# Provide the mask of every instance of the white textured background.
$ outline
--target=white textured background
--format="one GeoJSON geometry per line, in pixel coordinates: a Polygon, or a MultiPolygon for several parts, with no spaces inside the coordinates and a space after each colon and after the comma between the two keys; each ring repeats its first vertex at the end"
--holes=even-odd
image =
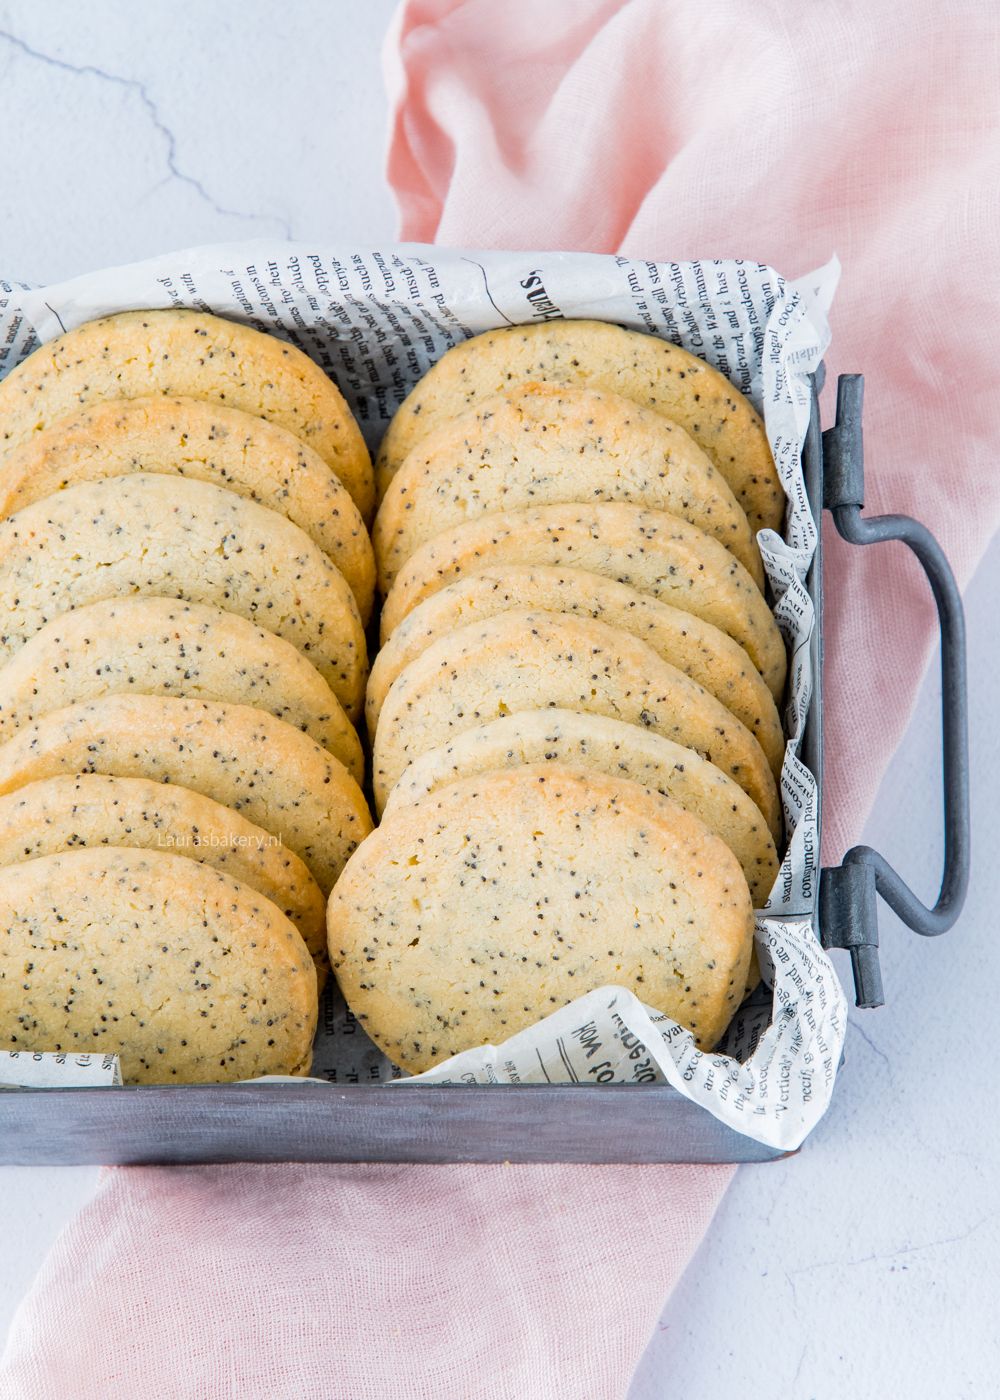
{"type": "MultiPolygon", "coordinates": [[[[995,1318],[1000,1252],[997,1093],[963,1066],[968,1055],[995,1048],[1000,958],[997,918],[999,820],[989,809],[998,776],[1000,693],[995,598],[1000,587],[1000,548],[994,545],[968,595],[972,667],[976,874],[961,927],[936,943],[915,939],[882,911],[886,1009],[855,1015],[834,1107],[800,1155],[785,1162],[743,1169],[655,1333],[632,1391],[633,1400],[774,1395],[782,1400],[983,1400],[997,1394],[1000,1354],[995,1318]],[[938,1062],[927,1050],[936,1037],[955,1042],[938,1062]]],[[[392,240],[395,214],[381,173],[386,121],[378,52],[393,0],[213,0],[19,0],[0,6],[0,131],[3,135],[3,198],[0,202],[0,275],[42,282],[196,243],[262,235],[361,241],[392,240]]],[[[865,834],[931,897],[940,860],[937,684],[932,674],[865,834]]],[[[0,1169],[0,1336],[53,1238],[93,1189],[96,1169],[0,1169]]],[[[750,231],[730,251],[751,256],[750,231]]]]}

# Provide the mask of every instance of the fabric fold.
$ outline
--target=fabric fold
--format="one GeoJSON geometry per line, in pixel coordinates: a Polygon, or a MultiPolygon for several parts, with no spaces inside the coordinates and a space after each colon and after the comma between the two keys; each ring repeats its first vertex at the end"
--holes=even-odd
{"type": "Polygon", "coordinates": [[[135,1167],[104,1172],[95,1198],[59,1239],[15,1319],[0,1374],[0,1400],[145,1400],[168,1395],[183,1400],[284,1400],[621,1400],[666,1297],[708,1225],[732,1172],[730,1168],[390,1166],[287,1166],[135,1167]]]}

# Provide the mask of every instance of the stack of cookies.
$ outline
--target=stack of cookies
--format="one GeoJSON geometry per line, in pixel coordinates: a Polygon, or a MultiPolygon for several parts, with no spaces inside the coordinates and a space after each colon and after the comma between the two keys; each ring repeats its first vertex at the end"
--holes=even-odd
{"type": "Polygon", "coordinates": [[[624,985],[690,1029],[702,1048],[716,1043],[752,980],[752,909],[764,904],[778,867],[781,815],[777,784],[785,746],[777,705],[785,686],[786,652],[767,600],[756,532],[782,525],[784,499],[761,420],[728,379],[668,342],[602,323],[553,321],[481,334],[447,353],[411,392],[386,435],[376,468],[381,501],[373,534],[382,606],[381,639],[365,698],[380,826],[349,861],[327,911],[330,955],[348,1002],[392,1060],[415,1072],[470,1046],[503,1040],[576,997],[605,983],[624,985]]]}
{"type": "Polygon", "coordinates": [[[326,973],[325,900],[352,852],[371,829],[358,732],[367,676],[365,626],[372,608],[376,571],[365,521],[374,503],[373,472],[362,436],[337,388],[308,356],[276,338],[211,315],[174,310],[125,313],[89,323],[41,347],[0,385],[0,922],[0,1048],[119,1053],[126,1082],[199,1082],[309,1070],[319,988],[326,973]]]}

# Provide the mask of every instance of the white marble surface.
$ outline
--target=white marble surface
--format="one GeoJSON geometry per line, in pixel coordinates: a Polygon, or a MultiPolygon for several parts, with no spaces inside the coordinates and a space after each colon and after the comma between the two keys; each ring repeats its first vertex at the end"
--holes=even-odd
{"type": "MultiPolygon", "coordinates": [[[[887,1008],[855,1015],[834,1107],[800,1155],[788,1161],[742,1170],[652,1339],[631,1391],[633,1400],[772,1395],[788,1400],[961,1400],[994,1395],[1000,1359],[995,1322],[1000,1234],[996,1189],[1000,1130],[992,1103],[962,1066],[963,1045],[935,1065],[923,1048],[934,1035],[996,1038],[992,989],[1000,984],[1000,941],[996,936],[998,818],[988,809],[998,765],[1000,686],[994,601],[1000,584],[1000,545],[993,546],[970,591],[977,866],[968,908],[959,929],[937,943],[919,942],[882,913],[887,1008]]],[[[299,0],[287,7],[260,0],[86,0],[20,0],[0,6],[0,130],[4,132],[5,198],[0,203],[0,275],[44,282],[173,247],[264,234],[366,241],[394,237],[394,211],[383,181],[384,109],[378,50],[393,0],[299,0]]],[[[864,835],[932,893],[940,852],[936,682],[931,676],[864,835]]],[[[56,1233],[94,1189],[95,1169],[0,1170],[0,1336],[56,1233]]]]}

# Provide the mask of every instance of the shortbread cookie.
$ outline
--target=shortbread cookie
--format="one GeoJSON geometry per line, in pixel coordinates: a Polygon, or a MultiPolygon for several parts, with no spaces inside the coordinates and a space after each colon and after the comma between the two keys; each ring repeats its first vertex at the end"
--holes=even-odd
{"type": "Polygon", "coordinates": [[[463,576],[427,598],[403,619],[374,660],[367,689],[366,712],[369,734],[373,739],[379,713],[389,688],[401,671],[434,641],[457,628],[513,609],[538,608],[592,618],[641,638],[663,658],[708,690],[755,735],[777,779],[784,758],[785,740],[775,703],[762,678],[738,643],[708,622],[616,581],[581,569],[510,564],[463,576]]]}
{"type": "Polygon", "coordinates": [[[366,519],[374,501],[373,471],[364,439],[340,391],[314,361],[291,344],[243,324],[198,311],[171,309],[123,312],[88,322],[42,345],[5,379],[0,387],[0,453],[53,425],[58,420],[98,401],[159,395],[189,397],[236,409],[284,427],[318,453],[340,479],[366,519]]]}
{"type": "Polygon", "coordinates": [[[708,692],[656,655],[645,643],[594,620],[539,611],[512,611],[458,630],[437,641],[403,671],[390,690],[382,710],[373,750],[373,788],[379,810],[409,765],[427,751],[508,714],[551,707],[605,715],[649,729],[708,758],[742,788],[760,808],[773,835],[780,832],[780,812],[775,782],[759,744],[744,726],[708,692]]]}
{"type": "Polygon", "coordinates": [[[617,394],[576,387],[534,383],[485,400],[424,436],[401,464],[388,487],[376,517],[373,534],[381,591],[387,593],[400,568],[418,547],[437,534],[485,514],[567,502],[623,501],[675,514],[714,537],[742,562],[761,589],[765,576],[759,550],[742,508],[707,456],[683,429],[655,412],[617,394]]]}
{"type": "Polygon", "coordinates": [[[619,502],[591,505],[562,504],[484,516],[433,538],[420,548],[401,570],[382,610],[382,642],[418,603],[458,577],[511,564],[571,566],[607,576],[704,619],[725,632],[743,647],[777,699],[783,691],[787,665],[783,640],[766,601],[742,565],[715,540],[675,516],[619,502]]]}
{"type": "Polygon", "coordinates": [[[161,852],[96,848],[46,856],[0,871],[0,1046],[4,1051],[117,1054],[127,1083],[191,1083],[237,1081],[266,1074],[308,1074],[317,1018],[317,983],[313,963],[294,925],[260,893],[203,863],[161,852]]]}
{"type": "Polygon", "coordinates": [[[377,1044],[400,1066],[417,1073],[462,1050],[488,1043],[499,1044],[574,999],[604,985],[622,986],[689,1029],[703,1050],[715,1045],[743,996],[752,937],[752,905],[739,864],[726,845],[677,804],[637,784],[551,763],[466,778],[393,813],[353,856],[327,908],[330,958],[348,1003],[377,1044]]]}
{"type": "Polygon", "coordinates": [[[118,695],[54,711],[22,729],[0,747],[0,796],[43,778],[64,774],[89,773],[145,778],[186,787],[236,811],[283,842],[303,860],[326,895],[350,854],[371,828],[371,817],[360,789],[340,762],[300,731],[266,713],[243,706],[160,697],[118,695]]]}
{"type": "Polygon", "coordinates": [[[461,778],[548,761],[638,783],[676,801],[726,844],[741,863],[755,909],[764,906],[779,868],[775,845],[759,809],[738,785],[700,755],[649,730],[600,715],[553,709],[517,712],[462,734],[447,744],[425,753],[408,768],[389,795],[383,820],[391,818],[400,809],[461,778]]]}
{"type": "Polygon", "coordinates": [[[602,322],[582,320],[556,320],[489,331],[464,342],[447,352],[419,382],[397,412],[382,443],[376,466],[380,496],[405,456],[441,422],[516,384],[534,381],[583,386],[616,393],[677,422],[712,459],[746,513],[753,530],[782,527],[785,502],[762,421],[748,400],[721,374],[701,360],[665,340],[602,322]]]}
{"type": "Polygon", "coordinates": [[[151,849],[203,862],[265,896],[294,923],[320,969],[326,969],[325,897],[303,862],[274,836],[202,794],[172,784],[89,773],[45,778],[0,797],[0,867],[72,850],[101,846],[151,849]]]}
{"type": "Polygon", "coordinates": [[[79,483],[142,472],[180,476],[210,482],[280,513],[299,526],[330,557],[350,585],[363,618],[367,621],[373,602],[374,558],[365,523],[345,487],[323,459],[294,435],[266,420],[200,400],[159,397],[94,403],[23,442],[0,460],[0,517],[7,516],[44,497],[79,483]]]}
{"type": "Polygon", "coordinates": [[[85,604],[131,594],[158,595],[211,604],[240,615],[288,640],[318,669],[353,719],[362,704],[367,659],[364,633],[354,597],[340,572],[303,531],[279,514],[210,484],[147,473],[74,486],[37,502],[0,523],[0,658],[7,660],[51,618],[85,604]]]}
{"type": "Polygon", "coordinates": [[[95,603],[58,615],[32,636],[0,672],[0,741],[20,727],[52,710],[111,694],[157,695],[225,702],[258,707],[299,728],[339,759],[359,784],[364,778],[364,760],[357,734],[327,683],[293,645],[235,614],[212,606],[138,595],[95,603]]]}

